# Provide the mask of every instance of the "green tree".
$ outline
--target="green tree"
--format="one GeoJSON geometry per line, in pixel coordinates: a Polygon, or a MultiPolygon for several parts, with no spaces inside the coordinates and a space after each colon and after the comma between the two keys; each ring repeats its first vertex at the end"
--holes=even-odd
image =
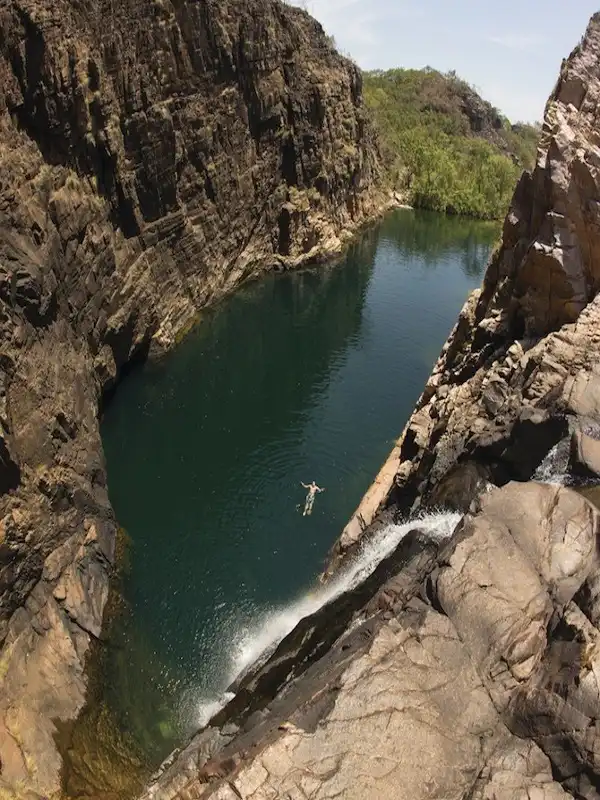
{"type": "Polygon", "coordinates": [[[534,166],[539,127],[521,124],[513,125],[452,71],[444,75],[428,67],[423,70],[395,70],[364,73],[365,98],[374,115],[379,131],[391,184],[414,205],[448,213],[461,214],[484,218],[499,218],[506,212],[513,189],[522,169],[534,166]]]}

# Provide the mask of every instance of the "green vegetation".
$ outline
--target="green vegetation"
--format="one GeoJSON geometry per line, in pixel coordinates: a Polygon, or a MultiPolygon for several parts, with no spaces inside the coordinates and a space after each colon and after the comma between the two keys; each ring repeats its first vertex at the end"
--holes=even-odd
{"type": "Polygon", "coordinates": [[[423,70],[397,70],[368,72],[364,76],[364,91],[366,102],[373,112],[380,134],[393,188],[405,195],[407,202],[419,207],[450,213],[492,219],[505,215],[516,182],[522,170],[533,168],[539,127],[522,124],[513,125],[453,72],[446,74],[427,68],[423,70]]]}

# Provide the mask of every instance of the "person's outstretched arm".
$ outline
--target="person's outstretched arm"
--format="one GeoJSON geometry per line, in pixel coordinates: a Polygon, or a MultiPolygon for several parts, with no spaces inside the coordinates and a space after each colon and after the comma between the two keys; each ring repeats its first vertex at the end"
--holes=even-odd
{"type": "Polygon", "coordinates": [[[302,487],[305,487],[303,488],[307,489],[310,487],[302,482],[300,482],[302,487]]]}

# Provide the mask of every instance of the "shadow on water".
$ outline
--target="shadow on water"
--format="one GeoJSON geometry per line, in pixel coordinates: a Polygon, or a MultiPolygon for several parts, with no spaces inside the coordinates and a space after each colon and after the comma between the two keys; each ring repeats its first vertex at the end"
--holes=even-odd
{"type": "Polygon", "coordinates": [[[88,709],[72,733],[73,748],[69,771],[71,797],[124,798],[134,795],[140,779],[199,726],[207,709],[254,650],[253,638],[262,620],[303,596],[322,566],[323,558],[361,498],[405,422],[468,292],[478,285],[499,227],[424,213],[395,212],[353,246],[341,264],[275,276],[245,286],[218,307],[203,314],[202,322],[166,360],[147,363],[122,383],[116,398],[107,408],[102,427],[111,499],[119,521],[131,535],[131,565],[115,588],[109,642],[95,662],[93,691],[88,709]],[[326,488],[309,519],[297,512],[305,497],[299,482],[314,480],[326,488]],[[91,754],[94,727],[104,732],[100,753],[91,754]],[[91,776],[89,764],[110,765],[102,781],[91,776]]]}

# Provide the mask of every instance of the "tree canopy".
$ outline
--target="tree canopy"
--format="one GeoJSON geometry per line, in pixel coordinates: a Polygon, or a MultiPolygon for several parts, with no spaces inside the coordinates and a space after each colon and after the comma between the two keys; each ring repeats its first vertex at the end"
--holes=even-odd
{"type": "Polygon", "coordinates": [[[539,127],[522,123],[513,125],[454,72],[443,74],[428,67],[423,70],[395,70],[364,73],[364,98],[374,114],[393,187],[405,195],[408,201],[416,206],[444,212],[493,219],[505,215],[516,182],[523,169],[531,169],[534,164],[539,127]]]}

